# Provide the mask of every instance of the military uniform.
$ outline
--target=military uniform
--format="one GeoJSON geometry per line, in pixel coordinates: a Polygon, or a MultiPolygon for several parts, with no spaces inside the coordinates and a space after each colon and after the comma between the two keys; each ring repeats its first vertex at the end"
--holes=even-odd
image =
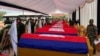
{"type": "Polygon", "coordinates": [[[94,48],[94,51],[92,52],[96,53],[96,48],[95,47],[94,40],[96,39],[97,31],[97,27],[94,25],[88,25],[87,28],[87,35],[90,41],[91,46],[94,48]]]}

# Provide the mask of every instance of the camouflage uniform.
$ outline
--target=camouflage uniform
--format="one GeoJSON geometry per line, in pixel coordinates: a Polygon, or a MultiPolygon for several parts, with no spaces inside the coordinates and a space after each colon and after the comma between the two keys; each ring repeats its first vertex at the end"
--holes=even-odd
{"type": "Polygon", "coordinates": [[[96,34],[97,30],[97,27],[94,25],[88,25],[87,28],[87,35],[90,41],[91,46],[94,48],[94,51],[93,51],[95,54],[96,50],[95,46],[94,41],[96,38],[97,32],[96,34]]]}

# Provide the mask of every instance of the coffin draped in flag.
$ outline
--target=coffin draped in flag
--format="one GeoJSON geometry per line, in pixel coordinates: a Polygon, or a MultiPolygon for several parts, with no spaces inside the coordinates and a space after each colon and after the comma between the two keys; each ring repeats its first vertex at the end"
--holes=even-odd
{"type": "Polygon", "coordinates": [[[54,35],[49,36],[51,35],[48,36],[47,34],[46,36],[39,34],[23,34],[21,37],[21,38],[18,44],[20,46],[18,47],[31,48],[41,49],[50,50],[59,51],[73,53],[83,54],[87,54],[88,52],[88,48],[86,38],[83,37],[83,38],[77,36],[73,37],[75,36],[71,37],[73,36],[65,36],[59,35],[61,36],[54,37],[54,35]]]}
{"type": "Polygon", "coordinates": [[[18,39],[17,35],[17,31],[16,20],[12,23],[10,30],[9,28],[8,34],[10,35],[10,39],[15,53],[17,56],[17,42],[18,44],[17,37],[18,39]]]}

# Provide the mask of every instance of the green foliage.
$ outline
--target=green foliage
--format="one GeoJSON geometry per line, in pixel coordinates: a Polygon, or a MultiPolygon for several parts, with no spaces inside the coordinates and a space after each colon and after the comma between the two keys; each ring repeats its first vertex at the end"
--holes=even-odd
{"type": "Polygon", "coordinates": [[[63,18],[63,19],[68,17],[66,16],[68,15],[65,15],[60,17],[61,18],[63,18]]]}
{"type": "Polygon", "coordinates": [[[2,20],[3,16],[7,13],[4,11],[0,11],[0,20],[2,20]]]}
{"type": "Polygon", "coordinates": [[[68,18],[68,15],[62,15],[64,16],[60,16],[58,17],[52,16],[53,19],[60,18],[61,19],[68,18]]]}
{"type": "Polygon", "coordinates": [[[54,19],[56,17],[52,16],[50,16],[54,19]]]}

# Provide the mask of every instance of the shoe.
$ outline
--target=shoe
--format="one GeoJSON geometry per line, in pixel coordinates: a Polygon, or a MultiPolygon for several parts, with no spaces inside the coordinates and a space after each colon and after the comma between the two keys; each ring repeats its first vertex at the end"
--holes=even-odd
{"type": "Polygon", "coordinates": [[[97,54],[96,53],[95,49],[93,52],[93,55],[97,54]]]}

